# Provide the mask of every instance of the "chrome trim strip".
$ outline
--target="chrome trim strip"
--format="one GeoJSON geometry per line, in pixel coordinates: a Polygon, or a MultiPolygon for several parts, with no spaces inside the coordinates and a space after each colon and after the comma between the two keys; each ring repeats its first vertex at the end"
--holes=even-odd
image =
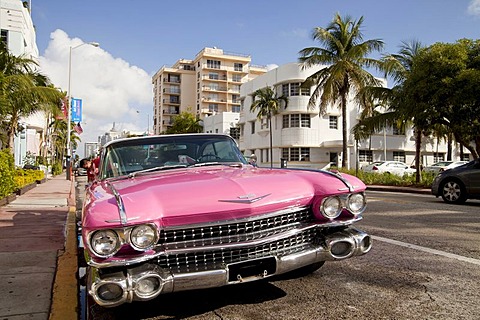
{"type": "Polygon", "coordinates": [[[119,213],[120,222],[124,225],[125,225],[129,222],[128,221],[124,205],[123,201],[120,195],[113,185],[109,182],[107,180],[107,185],[110,189],[115,197],[116,200],[119,213]]]}
{"type": "MultiPolygon", "coordinates": [[[[341,176],[338,174],[325,170],[319,169],[299,168],[275,168],[273,169],[282,170],[295,170],[302,171],[319,172],[331,175],[332,176],[334,176],[344,183],[347,188],[348,188],[349,192],[354,192],[355,188],[353,185],[341,176]]],[[[342,191],[344,189],[339,189],[339,191],[342,191]]]]}

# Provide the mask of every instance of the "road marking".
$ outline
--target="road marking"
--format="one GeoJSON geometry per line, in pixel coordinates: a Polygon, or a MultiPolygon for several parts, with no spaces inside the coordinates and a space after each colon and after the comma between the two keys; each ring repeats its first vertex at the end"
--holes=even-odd
{"type": "Polygon", "coordinates": [[[462,256],[442,251],[425,247],[420,246],[399,241],[382,237],[376,236],[372,236],[373,239],[376,240],[404,247],[437,255],[461,261],[466,262],[477,265],[480,265],[480,260],[472,258],[462,256]]]}

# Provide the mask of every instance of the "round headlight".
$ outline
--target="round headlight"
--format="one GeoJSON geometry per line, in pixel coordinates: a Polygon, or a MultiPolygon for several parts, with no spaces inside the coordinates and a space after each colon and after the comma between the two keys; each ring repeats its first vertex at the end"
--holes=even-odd
{"type": "Polygon", "coordinates": [[[360,193],[356,194],[354,194],[350,195],[347,201],[347,206],[350,212],[351,212],[356,215],[357,214],[359,214],[364,211],[364,210],[366,206],[366,200],[364,195],[360,193]]]}
{"type": "Polygon", "coordinates": [[[154,227],[150,225],[142,225],[134,228],[133,229],[130,236],[132,245],[139,249],[145,249],[151,247],[154,243],[155,245],[156,237],[156,233],[154,227]]]}
{"type": "Polygon", "coordinates": [[[95,232],[92,236],[90,241],[91,247],[95,252],[98,256],[105,257],[113,255],[117,251],[119,247],[119,240],[117,235],[114,231],[110,230],[101,230],[95,232]]]}
{"type": "Polygon", "coordinates": [[[339,216],[342,210],[342,206],[341,201],[338,197],[327,197],[323,202],[321,206],[321,210],[320,210],[323,216],[329,219],[333,219],[339,216]]]}

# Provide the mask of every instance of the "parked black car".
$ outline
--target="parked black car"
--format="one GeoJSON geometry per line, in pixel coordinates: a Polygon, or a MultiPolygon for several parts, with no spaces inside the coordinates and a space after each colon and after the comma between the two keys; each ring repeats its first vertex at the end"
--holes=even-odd
{"type": "Polygon", "coordinates": [[[448,203],[460,204],[465,202],[468,199],[480,199],[480,158],[463,165],[439,173],[433,182],[431,190],[433,195],[437,197],[441,196],[444,201],[448,203]]]}

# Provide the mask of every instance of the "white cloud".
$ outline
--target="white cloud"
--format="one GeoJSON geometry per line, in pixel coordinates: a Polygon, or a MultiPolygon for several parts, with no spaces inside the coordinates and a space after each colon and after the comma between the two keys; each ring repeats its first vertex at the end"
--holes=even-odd
{"type": "Polygon", "coordinates": [[[480,0],[472,0],[469,5],[468,8],[468,13],[472,15],[479,16],[480,16],[480,0]]]}
{"type": "Polygon", "coordinates": [[[151,76],[141,69],[119,58],[115,58],[110,54],[100,47],[96,47],[86,44],[83,40],[76,38],[70,38],[63,30],[57,30],[51,33],[49,45],[39,60],[42,73],[48,76],[55,86],[64,91],[68,91],[69,73],[68,69],[70,48],[74,48],[71,52],[71,77],[70,84],[72,96],[83,100],[83,117],[82,126],[85,132],[80,136],[82,140],[78,152],[83,155],[83,142],[96,142],[98,137],[111,129],[115,121],[116,130],[146,131],[147,127],[148,117],[152,118],[152,91],[151,76]]]}
{"type": "Polygon", "coordinates": [[[309,31],[305,29],[296,28],[289,31],[285,31],[281,32],[281,35],[285,37],[302,38],[308,38],[309,36],[309,31]]]}

